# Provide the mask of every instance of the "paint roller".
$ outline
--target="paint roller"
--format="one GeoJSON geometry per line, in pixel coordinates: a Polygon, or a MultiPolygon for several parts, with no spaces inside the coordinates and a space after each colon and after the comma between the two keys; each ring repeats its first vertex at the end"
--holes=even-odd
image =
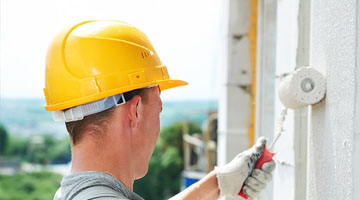
{"type": "MultiPolygon", "coordinates": [[[[326,89],[326,82],[324,76],[318,71],[313,68],[309,67],[301,67],[292,73],[285,76],[281,81],[279,87],[279,98],[282,103],[286,108],[281,114],[281,127],[278,132],[276,136],[269,149],[272,150],[279,137],[280,137],[283,130],[282,128],[282,124],[285,118],[287,108],[294,109],[300,109],[310,105],[318,104],[325,97],[326,89]]],[[[272,160],[272,159],[275,154],[268,150],[265,145],[264,150],[262,155],[256,163],[254,167],[256,169],[261,169],[263,164],[272,160]]],[[[239,195],[246,199],[249,197],[243,192],[243,186],[239,194],[239,195]]]]}

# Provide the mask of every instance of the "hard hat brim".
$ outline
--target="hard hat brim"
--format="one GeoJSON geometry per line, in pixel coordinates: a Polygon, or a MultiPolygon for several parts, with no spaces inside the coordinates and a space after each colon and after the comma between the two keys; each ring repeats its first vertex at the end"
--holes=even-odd
{"type": "Polygon", "coordinates": [[[175,79],[170,79],[168,80],[163,80],[157,81],[159,85],[161,91],[169,89],[176,87],[188,85],[188,83],[184,81],[175,79]]]}

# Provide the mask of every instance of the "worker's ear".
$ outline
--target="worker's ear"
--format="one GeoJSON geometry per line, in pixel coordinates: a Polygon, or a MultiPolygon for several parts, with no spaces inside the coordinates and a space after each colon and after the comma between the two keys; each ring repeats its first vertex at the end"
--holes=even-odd
{"type": "Polygon", "coordinates": [[[130,120],[130,124],[131,128],[135,128],[138,127],[139,123],[140,112],[140,108],[142,104],[141,101],[141,97],[139,95],[135,95],[129,102],[128,100],[129,105],[129,109],[128,116],[130,120]]]}

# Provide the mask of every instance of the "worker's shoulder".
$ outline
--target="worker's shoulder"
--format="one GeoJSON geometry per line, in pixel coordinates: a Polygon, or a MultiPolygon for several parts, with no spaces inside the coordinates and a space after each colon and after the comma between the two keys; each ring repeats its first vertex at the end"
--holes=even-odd
{"type": "Polygon", "coordinates": [[[122,193],[111,188],[106,186],[94,186],[90,187],[86,188],[88,189],[83,190],[74,197],[73,200],[85,200],[83,199],[90,200],[111,200],[128,199],[122,193]]]}
{"type": "Polygon", "coordinates": [[[105,197],[97,197],[89,199],[90,200],[130,200],[128,198],[124,197],[112,197],[114,196],[109,197],[103,196],[105,197]]]}

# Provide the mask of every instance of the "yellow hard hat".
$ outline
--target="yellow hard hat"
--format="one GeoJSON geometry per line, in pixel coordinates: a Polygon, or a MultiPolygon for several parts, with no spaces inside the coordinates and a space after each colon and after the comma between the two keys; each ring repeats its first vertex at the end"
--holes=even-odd
{"type": "Polygon", "coordinates": [[[65,29],[56,36],[48,48],[46,60],[46,71],[44,92],[46,101],[45,109],[49,111],[57,111],[70,108],[129,91],[154,85],[159,85],[160,89],[163,90],[188,84],[181,80],[170,79],[166,66],[162,64],[155,50],[145,34],[133,26],[123,22],[117,21],[86,21],[65,29]]]}

